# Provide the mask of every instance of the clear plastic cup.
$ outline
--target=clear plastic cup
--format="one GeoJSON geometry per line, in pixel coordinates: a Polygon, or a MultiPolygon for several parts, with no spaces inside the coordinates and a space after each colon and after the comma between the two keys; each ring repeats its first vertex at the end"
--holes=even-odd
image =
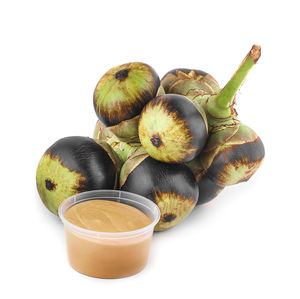
{"type": "Polygon", "coordinates": [[[147,264],[151,240],[154,228],[160,218],[160,211],[157,205],[150,200],[141,196],[128,192],[113,190],[95,190],[81,193],[74,195],[63,201],[59,208],[58,214],[64,225],[69,263],[76,271],[89,276],[100,278],[119,278],[133,275],[141,271],[147,264]],[[152,221],[149,225],[134,231],[110,233],[111,232],[98,232],[85,229],[71,223],[64,218],[65,212],[72,206],[88,200],[106,200],[113,201],[129,205],[136,208],[148,216],[152,221]]]}

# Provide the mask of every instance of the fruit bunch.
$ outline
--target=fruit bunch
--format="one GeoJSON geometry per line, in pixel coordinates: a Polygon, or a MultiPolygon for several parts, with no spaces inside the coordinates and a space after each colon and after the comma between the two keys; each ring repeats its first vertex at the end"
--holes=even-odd
{"type": "Polygon", "coordinates": [[[260,57],[260,47],[254,45],[225,87],[221,89],[215,79],[210,75],[202,71],[189,69],[175,69],[170,71],[160,80],[154,69],[146,64],[138,62],[125,64],[113,68],[103,75],[96,86],[93,99],[95,111],[98,117],[93,137],[69,137],[59,140],[46,151],[39,164],[37,172],[37,187],[41,198],[50,211],[56,214],[59,204],[67,197],[79,192],[97,189],[119,189],[139,194],[148,198],[157,204],[161,212],[161,218],[154,230],[159,231],[173,227],[186,218],[196,205],[205,203],[213,199],[227,186],[248,180],[260,166],[264,157],[264,147],[262,141],[253,130],[239,121],[234,107],[236,94],[251,69],[260,57]]]}

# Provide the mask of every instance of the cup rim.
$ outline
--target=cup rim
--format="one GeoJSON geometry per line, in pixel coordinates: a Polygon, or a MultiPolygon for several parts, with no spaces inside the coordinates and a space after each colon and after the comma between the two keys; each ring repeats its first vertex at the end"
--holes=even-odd
{"type": "Polygon", "coordinates": [[[104,189],[102,190],[97,190],[87,191],[72,195],[66,199],[61,203],[59,207],[58,212],[59,217],[65,226],[77,233],[94,238],[101,239],[116,239],[131,238],[148,232],[154,229],[154,227],[158,222],[160,218],[160,209],[154,202],[147,198],[137,194],[125,191],[119,190],[114,190],[104,189]],[[115,193],[116,197],[115,195],[109,196],[105,195],[105,199],[111,198],[116,199],[123,199],[130,202],[136,202],[140,205],[142,205],[148,209],[153,213],[153,221],[146,226],[135,230],[124,232],[102,232],[90,230],[80,227],[68,221],[64,216],[63,208],[69,203],[73,202],[69,208],[72,206],[88,200],[101,200],[101,194],[106,192],[115,193]],[[127,198],[122,197],[122,193],[133,197],[133,199],[127,198]],[[74,201],[78,198],[84,197],[78,200],[74,203],[74,201]],[[141,202],[134,199],[134,198],[142,200],[141,202]],[[151,207],[147,207],[146,203],[151,207]]]}

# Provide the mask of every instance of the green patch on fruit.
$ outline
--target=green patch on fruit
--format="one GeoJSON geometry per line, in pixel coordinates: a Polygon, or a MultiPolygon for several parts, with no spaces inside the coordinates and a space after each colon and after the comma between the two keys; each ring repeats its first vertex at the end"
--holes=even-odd
{"type": "Polygon", "coordinates": [[[159,221],[156,225],[154,229],[156,231],[162,231],[168,229],[177,225],[183,221],[190,213],[196,205],[196,201],[191,198],[187,198],[176,193],[170,192],[159,191],[155,193],[155,202],[158,206],[161,212],[161,216],[159,221]]]}
{"type": "Polygon", "coordinates": [[[139,131],[140,139],[142,144],[149,154],[149,155],[158,160],[167,162],[180,161],[184,160],[188,156],[195,152],[195,149],[192,145],[193,137],[185,119],[180,118],[177,111],[168,111],[168,103],[159,100],[156,105],[148,105],[144,108],[139,125],[139,131]]]}
{"type": "Polygon", "coordinates": [[[58,157],[51,157],[50,153],[46,152],[42,157],[38,166],[36,177],[37,184],[37,188],[41,198],[46,207],[54,214],[58,215],[58,208],[62,201],[71,196],[79,192],[79,188],[83,188],[83,182],[87,179],[79,173],[75,171],[71,171],[65,166],[61,162],[58,157]]]}

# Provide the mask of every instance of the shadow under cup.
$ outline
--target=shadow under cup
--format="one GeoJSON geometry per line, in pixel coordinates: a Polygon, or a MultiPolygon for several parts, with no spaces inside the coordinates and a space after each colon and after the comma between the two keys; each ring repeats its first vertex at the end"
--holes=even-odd
{"type": "Polygon", "coordinates": [[[146,266],[148,258],[150,246],[154,228],[160,217],[160,211],[156,204],[150,200],[141,196],[128,192],[113,190],[95,190],[81,193],[74,195],[63,201],[59,208],[59,215],[64,225],[67,247],[68,256],[70,264],[76,271],[89,276],[100,278],[119,278],[133,275],[139,272],[146,266]],[[105,200],[119,202],[136,208],[148,216],[152,222],[148,225],[137,230],[125,232],[119,232],[113,233],[92,231],[77,226],[71,223],[64,218],[65,212],[71,207],[82,202],[90,200],[105,200]]]}

